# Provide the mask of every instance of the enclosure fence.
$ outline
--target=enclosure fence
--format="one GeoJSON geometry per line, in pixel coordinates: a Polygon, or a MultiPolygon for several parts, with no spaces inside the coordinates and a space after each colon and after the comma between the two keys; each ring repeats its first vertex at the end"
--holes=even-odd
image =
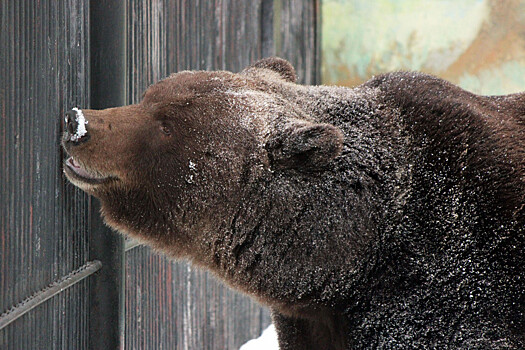
{"type": "Polygon", "coordinates": [[[187,69],[223,69],[238,71],[262,57],[278,55],[292,61],[302,83],[319,83],[320,47],[320,1],[268,0],[241,1],[231,0],[134,0],[122,1],[40,0],[8,0],[0,2],[0,288],[0,349],[235,349],[249,338],[256,337],[270,322],[268,311],[243,296],[225,288],[207,273],[194,270],[184,263],[170,261],[131,241],[127,241],[104,226],[100,217],[98,202],[68,183],[62,174],[61,166],[63,159],[60,143],[63,113],[75,106],[98,109],[138,102],[146,87],[172,72],[187,69]]]}

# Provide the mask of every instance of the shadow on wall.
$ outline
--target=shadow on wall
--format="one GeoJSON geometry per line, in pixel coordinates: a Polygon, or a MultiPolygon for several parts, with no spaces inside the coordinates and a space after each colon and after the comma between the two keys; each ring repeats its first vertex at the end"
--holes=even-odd
{"type": "Polygon", "coordinates": [[[483,94],[505,94],[525,90],[525,0],[465,0],[460,2],[453,0],[378,0],[373,2],[364,0],[324,0],[323,5],[322,53],[323,57],[322,68],[323,83],[352,86],[359,84],[380,73],[398,70],[415,70],[437,75],[473,92],[483,94]]]}

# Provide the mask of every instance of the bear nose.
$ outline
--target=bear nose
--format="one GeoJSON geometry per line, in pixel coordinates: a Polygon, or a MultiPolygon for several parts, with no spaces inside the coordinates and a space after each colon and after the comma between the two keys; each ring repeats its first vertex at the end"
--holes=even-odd
{"type": "Polygon", "coordinates": [[[68,140],[74,142],[86,141],[90,137],[87,134],[86,124],[89,122],[86,120],[82,110],[74,107],[71,111],[66,112],[64,120],[65,124],[65,128],[67,132],[68,140]]]}
{"type": "Polygon", "coordinates": [[[65,113],[65,127],[67,131],[70,135],[72,135],[76,134],[78,127],[78,122],[76,116],[77,115],[76,111],[72,110],[71,110],[65,113]]]}

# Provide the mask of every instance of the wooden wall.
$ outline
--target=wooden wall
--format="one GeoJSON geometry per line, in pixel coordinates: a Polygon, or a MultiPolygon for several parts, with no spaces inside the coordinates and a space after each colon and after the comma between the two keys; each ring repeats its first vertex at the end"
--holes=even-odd
{"type": "MultiPolygon", "coordinates": [[[[146,87],[172,72],[184,69],[223,69],[238,71],[262,57],[278,54],[294,63],[301,81],[307,83],[319,83],[319,1],[265,0],[244,1],[226,0],[128,0],[119,11],[111,7],[119,1],[107,1],[107,14],[100,15],[97,1],[18,0],[0,2],[0,349],[94,349],[105,343],[107,348],[144,349],[235,349],[248,339],[256,336],[270,323],[269,312],[249,299],[224,287],[207,273],[194,270],[186,264],[171,261],[131,242],[122,243],[116,234],[105,232],[97,215],[97,202],[68,183],[62,174],[61,165],[63,158],[60,142],[63,113],[73,107],[101,107],[105,104],[137,102],[146,87]],[[104,101],[104,75],[104,62],[122,64],[124,79],[117,84],[122,91],[116,99],[104,101]],[[113,10],[125,15],[124,31],[112,31],[107,19],[117,16],[113,10]],[[117,246],[102,252],[95,246],[107,238],[117,246]],[[123,43],[124,52],[112,52],[107,40],[123,43]],[[121,264],[118,257],[103,257],[113,251],[124,256],[121,264]],[[112,282],[105,277],[108,270],[113,271],[112,282]],[[105,33],[96,26],[107,26],[105,33]]],[[[105,80],[114,84],[110,70],[105,80]]]]}

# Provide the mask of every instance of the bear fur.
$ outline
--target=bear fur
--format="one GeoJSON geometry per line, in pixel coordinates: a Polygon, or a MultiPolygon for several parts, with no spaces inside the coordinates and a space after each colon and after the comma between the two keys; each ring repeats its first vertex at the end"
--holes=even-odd
{"type": "Polygon", "coordinates": [[[474,95],[438,78],[418,73],[395,73],[379,76],[356,88],[297,85],[294,68],[285,60],[268,57],[239,73],[186,71],[174,74],[148,88],[140,104],[103,110],[83,110],[88,134],[77,140],[66,130],[62,144],[70,156],[63,169],[73,184],[100,199],[106,224],[172,257],[187,260],[214,273],[225,282],[271,308],[281,350],[434,348],[469,349],[521,349],[525,347],[525,94],[489,97],[474,95]]]}

